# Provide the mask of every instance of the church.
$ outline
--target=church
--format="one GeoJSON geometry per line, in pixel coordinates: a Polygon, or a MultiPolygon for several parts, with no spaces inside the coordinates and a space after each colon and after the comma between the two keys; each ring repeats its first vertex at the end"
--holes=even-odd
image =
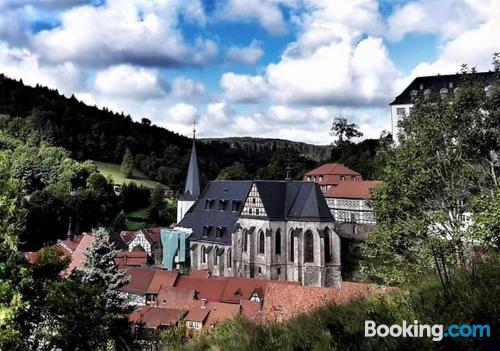
{"type": "Polygon", "coordinates": [[[201,193],[195,139],[193,143],[185,188],[178,201],[177,228],[190,232],[189,243],[190,269],[195,270],[208,269],[216,276],[244,277],[298,282],[304,285],[321,286],[339,286],[341,282],[340,238],[334,230],[334,219],[318,184],[310,181],[296,181],[288,179],[281,181],[252,180],[236,181],[210,181],[201,193]]]}

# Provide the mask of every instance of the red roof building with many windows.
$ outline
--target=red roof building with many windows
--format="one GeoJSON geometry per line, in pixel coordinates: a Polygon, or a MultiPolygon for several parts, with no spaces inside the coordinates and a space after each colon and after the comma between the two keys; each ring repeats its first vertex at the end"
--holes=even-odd
{"type": "Polygon", "coordinates": [[[309,181],[313,181],[319,184],[322,191],[324,193],[334,187],[344,182],[352,182],[359,181],[363,180],[361,174],[357,172],[350,169],[342,164],[336,163],[327,163],[305,174],[305,175],[303,180],[309,181]]]}

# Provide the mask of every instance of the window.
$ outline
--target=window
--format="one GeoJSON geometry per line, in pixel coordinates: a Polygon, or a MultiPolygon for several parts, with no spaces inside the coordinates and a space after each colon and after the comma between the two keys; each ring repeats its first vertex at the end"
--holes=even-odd
{"type": "Polygon", "coordinates": [[[304,262],[309,263],[313,263],[314,261],[314,242],[313,233],[309,230],[307,230],[304,236],[304,262]]]}
{"type": "Polygon", "coordinates": [[[351,177],[352,181],[356,181],[356,176],[353,176],[351,177]]]}
{"type": "Polygon", "coordinates": [[[258,267],[258,273],[261,274],[262,274],[262,268],[260,267],[258,267]]]}
{"type": "Polygon", "coordinates": [[[307,176],[307,181],[311,181],[311,177],[309,176],[307,176]]]}
{"type": "Polygon", "coordinates": [[[325,228],[324,243],[324,247],[325,263],[331,263],[331,257],[330,238],[330,230],[327,228],[325,228]]]}
{"type": "Polygon", "coordinates": [[[453,89],[454,85],[453,82],[450,82],[449,85],[449,89],[453,89]]]}
{"type": "Polygon", "coordinates": [[[420,90],[423,90],[424,86],[423,84],[420,84],[419,87],[420,90]]]}
{"type": "Polygon", "coordinates": [[[218,265],[218,247],[215,247],[213,253],[213,257],[214,265],[218,265]]]}
{"type": "Polygon", "coordinates": [[[220,237],[224,234],[225,228],[221,226],[218,226],[216,229],[216,238],[222,238],[220,237]]]}
{"type": "Polygon", "coordinates": [[[249,215],[252,215],[253,213],[252,208],[249,208],[249,215]]]}
{"type": "Polygon", "coordinates": [[[230,268],[232,267],[232,250],[230,249],[228,249],[227,254],[227,267],[230,268]]]}
{"type": "Polygon", "coordinates": [[[202,323],[200,322],[193,321],[189,321],[188,324],[188,328],[193,329],[201,329],[202,327],[202,323]]]}
{"type": "Polygon", "coordinates": [[[405,114],[405,109],[404,107],[402,108],[397,108],[396,110],[396,114],[399,116],[404,116],[405,114]]]}
{"type": "Polygon", "coordinates": [[[245,229],[243,232],[243,251],[246,252],[248,251],[248,237],[249,235],[245,229]]]}
{"type": "Polygon", "coordinates": [[[206,237],[204,238],[208,237],[209,233],[210,234],[212,227],[210,226],[204,226],[203,229],[203,237],[206,237]]]}
{"type": "Polygon", "coordinates": [[[345,176],[341,176],[340,179],[342,181],[346,180],[345,179],[345,176]]]}
{"type": "Polygon", "coordinates": [[[238,212],[240,203],[241,202],[237,200],[233,200],[232,203],[232,211],[234,212],[238,212]]]}
{"type": "Polygon", "coordinates": [[[207,198],[205,205],[205,209],[208,209],[206,210],[210,209],[211,205],[211,201],[208,199],[207,198]]]}
{"type": "Polygon", "coordinates": [[[279,228],[276,232],[275,237],[275,254],[280,255],[281,253],[281,232],[279,228]]]}
{"type": "Polygon", "coordinates": [[[257,207],[256,212],[257,217],[259,214],[259,210],[257,207]]]}
{"type": "Polygon", "coordinates": [[[225,209],[226,204],[227,200],[221,199],[219,202],[219,209],[220,211],[224,211],[225,209]]]}
{"type": "Polygon", "coordinates": [[[290,261],[293,262],[294,262],[294,241],[293,230],[291,230],[290,233],[290,261]]]}
{"type": "Polygon", "coordinates": [[[264,254],[265,252],[265,237],[263,232],[262,229],[259,233],[259,252],[260,254],[264,254]]]}
{"type": "Polygon", "coordinates": [[[281,275],[281,269],[279,266],[277,269],[277,275],[281,275]]]}
{"type": "Polygon", "coordinates": [[[202,263],[206,263],[207,256],[206,251],[206,249],[203,245],[201,249],[202,257],[202,263]]]}
{"type": "Polygon", "coordinates": [[[319,181],[322,182],[323,180],[323,176],[319,176],[319,181]]]}
{"type": "Polygon", "coordinates": [[[256,202],[256,198],[252,198],[252,203],[255,204],[256,202]]]}

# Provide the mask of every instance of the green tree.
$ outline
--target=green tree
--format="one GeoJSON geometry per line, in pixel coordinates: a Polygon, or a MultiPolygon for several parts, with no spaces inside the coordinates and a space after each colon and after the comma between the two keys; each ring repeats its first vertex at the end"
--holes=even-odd
{"type": "Polygon", "coordinates": [[[151,192],[150,204],[147,209],[146,214],[149,220],[154,223],[161,224],[162,220],[160,213],[166,209],[167,205],[162,185],[157,185],[154,189],[152,193],[151,192]]]}
{"type": "Polygon", "coordinates": [[[233,165],[223,168],[220,172],[217,178],[217,180],[245,180],[249,178],[249,176],[244,165],[236,161],[233,165]]]}
{"type": "Polygon", "coordinates": [[[481,85],[471,71],[464,71],[460,89],[456,94],[432,96],[422,94],[416,97],[412,113],[401,120],[399,137],[400,145],[392,150],[382,173],[383,185],[375,190],[373,205],[378,227],[369,235],[364,247],[364,253],[369,259],[364,269],[375,279],[392,283],[402,282],[422,271],[432,268],[438,273],[444,286],[449,286],[451,276],[456,267],[465,267],[467,246],[471,241],[471,234],[464,226],[463,215],[469,211],[468,200],[475,195],[490,194],[496,183],[496,173],[491,171],[492,153],[499,151],[494,136],[494,123],[487,97],[481,85]]]}
{"type": "Polygon", "coordinates": [[[134,160],[131,151],[127,148],[125,151],[121,165],[120,169],[123,176],[128,179],[133,177],[133,172],[134,160]]]}
{"type": "Polygon", "coordinates": [[[352,138],[362,137],[364,135],[358,129],[359,127],[354,123],[349,123],[347,119],[343,116],[339,114],[334,120],[332,124],[331,131],[331,135],[336,137],[338,139],[334,142],[338,146],[342,145],[346,143],[348,144],[352,138]]]}
{"type": "Polygon", "coordinates": [[[118,214],[115,218],[113,224],[113,232],[119,232],[125,229],[126,227],[127,219],[125,214],[123,210],[118,213],[118,214]]]}

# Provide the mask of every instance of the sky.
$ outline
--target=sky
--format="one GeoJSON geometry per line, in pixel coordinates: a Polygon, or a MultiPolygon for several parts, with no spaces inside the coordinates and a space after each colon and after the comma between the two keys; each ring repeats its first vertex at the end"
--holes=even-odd
{"type": "Polygon", "coordinates": [[[0,72],[30,85],[39,84],[55,88],[67,96],[74,95],[85,103],[129,114],[137,121],[147,117],[155,124],[187,136],[192,134],[193,121],[197,121],[197,137],[251,136],[279,138],[316,144],[330,144],[334,138],[329,134],[332,120],[340,114],[358,125],[365,138],[378,138],[382,131],[391,129],[389,104],[416,76],[456,73],[464,62],[482,71],[491,69],[492,54],[500,49],[500,0],[228,0],[0,0],[0,72]]]}

